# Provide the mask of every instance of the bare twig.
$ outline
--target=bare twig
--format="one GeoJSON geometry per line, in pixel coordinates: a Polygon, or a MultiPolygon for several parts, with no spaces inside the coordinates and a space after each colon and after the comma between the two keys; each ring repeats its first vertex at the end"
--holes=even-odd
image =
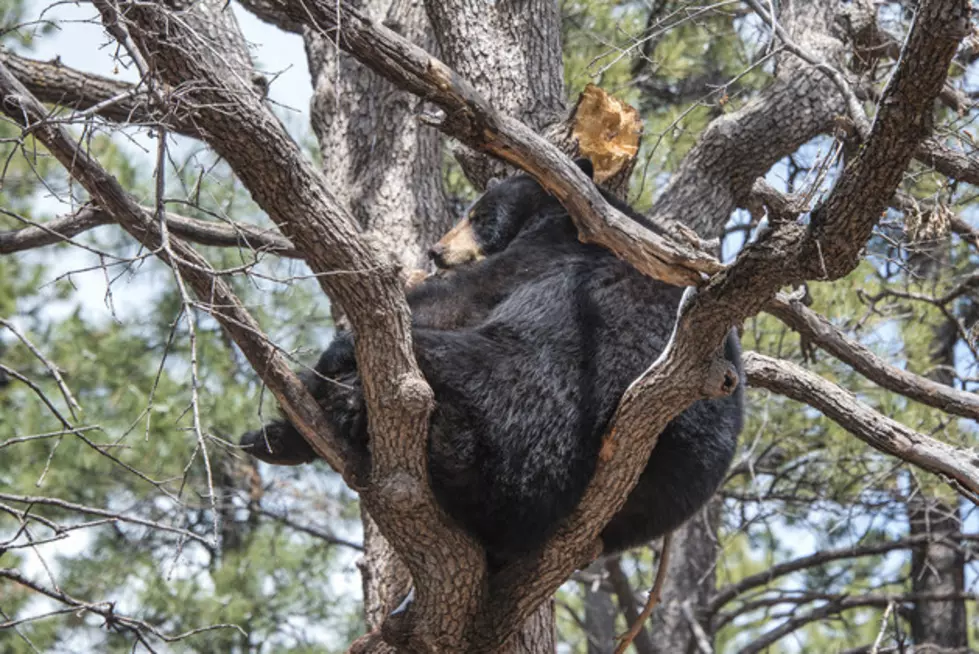
{"type": "MultiPolygon", "coordinates": [[[[104,618],[106,628],[131,632],[150,652],[155,651],[146,640],[146,634],[151,635],[167,643],[177,642],[194,635],[218,629],[234,629],[243,635],[247,634],[236,624],[215,624],[173,635],[165,633],[155,626],[143,621],[115,612],[115,603],[110,601],[90,602],[78,599],[57,588],[49,588],[29,579],[14,569],[5,568],[0,570],[0,578],[5,578],[68,606],[75,613],[81,612],[94,613],[104,618]]],[[[5,626],[0,623],[0,629],[5,626]]],[[[59,611],[55,614],[64,613],[59,611]]]]}
{"type": "Polygon", "coordinates": [[[886,630],[886,626],[891,613],[895,606],[894,602],[889,602],[881,619],[881,626],[875,639],[871,647],[869,654],[877,654],[884,635],[886,630]]]}
{"type": "Polygon", "coordinates": [[[30,59],[5,50],[0,50],[0,59],[25,85],[40,101],[72,108],[77,111],[64,120],[68,122],[86,118],[94,113],[107,120],[132,125],[140,124],[153,126],[164,123],[172,130],[194,138],[201,137],[195,124],[186,117],[160,106],[144,87],[72,69],[59,61],[45,62],[30,59]]]}
{"type": "Polygon", "coordinates": [[[332,545],[336,545],[350,548],[357,551],[363,551],[364,547],[362,544],[351,541],[338,537],[323,530],[306,524],[299,523],[286,515],[259,507],[252,509],[262,515],[288,526],[293,529],[300,531],[332,545]]]}
{"type": "Polygon", "coordinates": [[[660,558],[654,583],[646,602],[636,621],[632,624],[627,632],[619,638],[619,642],[615,650],[615,654],[623,654],[643,628],[644,623],[648,619],[656,605],[660,602],[662,590],[668,570],[670,554],[670,548],[672,531],[663,536],[660,558]]]}
{"type": "Polygon", "coordinates": [[[77,420],[76,410],[81,410],[80,406],[76,400],[62,377],[58,368],[41,353],[39,349],[14,325],[8,321],[0,318],[0,326],[4,327],[13,333],[31,352],[38,360],[42,362],[55,380],[68,406],[72,417],[77,420]]]}
{"type": "Polygon", "coordinates": [[[101,516],[116,521],[134,524],[157,530],[174,533],[182,537],[199,542],[207,547],[211,547],[210,543],[199,535],[187,530],[140,518],[98,508],[79,504],[55,498],[40,496],[24,496],[0,493],[0,500],[22,504],[52,506],[78,513],[101,516]]]}

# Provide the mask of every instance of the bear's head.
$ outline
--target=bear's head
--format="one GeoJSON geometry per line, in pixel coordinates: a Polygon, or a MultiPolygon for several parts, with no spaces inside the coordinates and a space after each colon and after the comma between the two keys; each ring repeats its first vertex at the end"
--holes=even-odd
{"type": "MultiPolygon", "coordinates": [[[[429,250],[429,256],[439,268],[447,269],[480,259],[503,250],[512,242],[532,217],[539,214],[546,207],[560,204],[535,179],[525,174],[518,174],[502,181],[490,180],[486,192],[471,205],[464,218],[429,250]]],[[[575,162],[589,177],[593,177],[593,166],[588,159],[581,158],[575,162]]]]}

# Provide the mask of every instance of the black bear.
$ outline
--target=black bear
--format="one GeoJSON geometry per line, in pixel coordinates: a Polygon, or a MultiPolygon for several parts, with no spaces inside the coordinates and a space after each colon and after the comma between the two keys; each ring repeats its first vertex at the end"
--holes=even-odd
{"type": "MultiPolygon", "coordinates": [[[[467,217],[431,250],[437,265],[453,269],[444,277],[430,278],[408,293],[415,357],[437,400],[429,431],[429,467],[433,492],[448,514],[483,543],[492,570],[541,546],[579,501],[593,473],[605,428],[626,388],[658,357],[671,335],[683,289],[648,278],[600,246],[581,244],[568,212],[533,179],[521,174],[490,188],[471,208],[467,217]]],[[[713,494],[729,467],[743,420],[743,384],[739,383],[731,396],[697,402],[672,421],[664,431],[635,489],[602,534],[605,553],[616,552],[648,541],[680,525],[713,494]]],[[[366,413],[356,373],[351,334],[340,333],[305,380],[340,436],[367,452],[366,413]]],[[[297,463],[316,456],[290,424],[278,421],[242,436],[242,445],[259,458],[275,463],[297,463]]],[[[732,330],[723,351],[743,379],[737,335],[732,330]]],[[[614,198],[608,197],[622,212],[651,227],[645,219],[614,198]]]]}

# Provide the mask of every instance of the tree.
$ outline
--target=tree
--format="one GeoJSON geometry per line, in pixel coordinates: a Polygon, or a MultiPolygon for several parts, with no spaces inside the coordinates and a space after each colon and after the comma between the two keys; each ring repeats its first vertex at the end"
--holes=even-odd
{"type": "MultiPolygon", "coordinates": [[[[32,464],[4,473],[5,557],[18,557],[0,571],[16,590],[1,608],[15,647],[51,646],[82,633],[38,615],[95,614],[105,621],[108,647],[154,646],[171,638],[201,651],[344,647],[350,638],[321,632],[341,611],[312,597],[339,574],[334,559],[311,565],[311,549],[356,549],[338,522],[326,531],[294,515],[314,502],[317,479],[337,479],[324,470],[297,472],[293,496],[267,501],[265,480],[283,475],[233,455],[256,375],[314,448],[359,496],[365,524],[362,570],[367,634],[354,648],[389,652],[380,635],[408,651],[554,651],[555,628],[564,644],[597,651],[638,612],[636,588],[651,586],[651,550],[592,565],[597,534],[635,482],[664,424],[698,398],[720,392],[713,352],[731,326],[743,326],[752,402],[742,455],[720,496],[676,534],[662,604],[633,646],[640,652],[771,651],[792,636],[813,650],[969,649],[967,612],[976,610],[965,572],[977,535],[964,532],[979,491],[979,468],[967,447],[975,441],[973,302],[977,233],[969,221],[977,172],[968,126],[973,115],[970,4],[962,0],[903,2],[653,3],[532,0],[520,3],[243,0],[243,9],[303,39],[314,90],[310,114],[319,165],[289,136],[266,98],[272,80],[257,71],[234,14],[224,1],[98,2],[92,4],[138,84],[85,74],[66,60],[44,63],[6,50],[0,57],[0,98],[8,124],[1,253],[7,299],[0,399],[6,406],[0,453],[17,449],[32,464]],[[644,273],[692,287],[667,350],[622,398],[587,497],[544,551],[489,580],[477,545],[443,516],[427,485],[424,444],[432,394],[412,359],[403,281],[467,195],[511,165],[532,173],[569,208],[583,239],[605,245],[644,273]],[[321,290],[355,331],[371,426],[370,467],[339,444],[289,366],[293,349],[323,345],[328,316],[307,317],[321,290]],[[58,244],[59,250],[91,252],[108,276],[135,267],[162,287],[147,325],[127,318],[107,329],[43,314],[33,280],[48,273],[37,248],[58,244]],[[639,108],[646,130],[638,152],[615,160],[606,185],[634,199],[671,237],[657,237],[612,209],[565,155],[612,153],[586,126],[595,81],[639,108]],[[21,554],[76,530],[91,534],[86,555],[34,575],[21,554]],[[120,155],[111,133],[120,126],[140,126],[153,138],[152,179],[120,155]],[[32,209],[41,184],[70,207],[58,219],[32,209]],[[407,615],[385,622],[411,578],[417,600],[407,615]],[[175,581],[159,571],[184,546],[193,549],[175,581]],[[293,297],[273,295],[267,283],[287,282],[293,297]],[[141,577],[154,580],[121,597],[117,591],[141,577]],[[110,239],[89,232],[98,225],[118,225],[110,239]],[[47,474],[55,477],[39,496],[30,486],[47,474]],[[804,552],[790,542],[801,533],[811,542],[804,552]],[[225,609],[201,614],[218,597],[225,609]],[[190,573],[206,569],[210,588],[190,573]]],[[[349,512],[350,494],[333,488],[339,510],[349,512]]],[[[12,25],[24,8],[9,2],[12,25]]]]}

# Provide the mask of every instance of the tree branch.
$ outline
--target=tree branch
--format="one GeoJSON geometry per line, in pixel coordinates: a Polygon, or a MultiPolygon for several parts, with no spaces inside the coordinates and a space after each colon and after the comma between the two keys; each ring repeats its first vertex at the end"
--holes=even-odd
{"type": "MultiPolygon", "coordinates": [[[[227,161],[257,203],[282,230],[310,266],[324,291],[348,315],[356,334],[356,357],[368,411],[371,460],[371,482],[361,491],[361,499],[388,539],[399,543],[399,551],[413,574],[417,594],[413,615],[418,616],[420,633],[450,648],[461,643],[465,626],[457,617],[475,612],[482,586],[484,553],[472,538],[447,519],[429,488],[427,465],[428,416],[432,405],[432,392],[415,363],[411,343],[410,319],[399,269],[387,255],[377,254],[360,234],[354,219],[335,199],[318,172],[289,137],[280,123],[250,87],[250,80],[223,51],[217,52],[208,38],[226,3],[222,0],[171,0],[161,3],[123,2],[118,5],[134,42],[160,79],[195,109],[195,118],[211,147],[227,161]]],[[[319,15],[311,3],[290,4],[305,20],[319,15]]],[[[289,414],[290,421],[298,427],[304,416],[289,414]]],[[[103,10],[103,20],[111,22],[116,13],[103,10]]],[[[312,445],[314,433],[302,431],[312,445]]]]}
{"type": "Polygon", "coordinates": [[[302,34],[304,23],[293,19],[287,12],[280,11],[278,7],[279,3],[274,1],[264,0],[237,0],[241,5],[261,20],[277,27],[287,32],[298,34],[302,34]]]}
{"type": "MultiPolygon", "coordinates": [[[[201,536],[190,531],[145,519],[99,508],[79,504],[55,498],[40,496],[25,496],[0,493],[0,500],[21,504],[45,506],[51,506],[78,514],[93,515],[107,518],[113,521],[123,522],[175,534],[182,538],[196,541],[209,548],[214,546],[201,536]]],[[[47,525],[56,532],[60,529],[55,525],[47,525]]]]}
{"type": "Polygon", "coordinates": [[[297,522],[288,516],[283,514],[266,509],[262,507],[258,507],[252,509],[260,514],[285,525],[291,528],[323,541],[331,545],[344,546],[360,552],[364,551],[364,545],[344,539],[318,528],[297,522]]]}
{"type": "MultiPolygon", "coordinates": [[[[288,240],[278,234],[249,225],[229,221],[226,225],[215,222],[196,219],[172,213],[166,213],[167,230],[184,239],[204,245],[228,247],[238,247],[258,251],[272,252],[286,258],[301,258],[301,256],[288,240]]],[[[32,223],[22,229],[0,232],[0,255],[46,246],[69,240],[79,234],[99,226],[116,223],[114,217],[104,210],[96,206],[87,206],[72,214],[67,214],[43,223],[32,223]]],[[[153,211],[146,207],[140,208],[149,215],[153,211]]]]}
{"type": "Polygon", "coordinates": [[[44,108],[0,62],[0,107],[7,116],[40,141],[97,202],[113,215],[122,227],[171,266],[176,266],[194,289],[204,308],[212,313],[233,338],[293,421],[318,453],[338,470],[345,473],[349,483],[356,484],[354,468],[345,469],[345,463],[356,461],[345,446],[331,437],[331,430],[320,408],[226,283],[215,275],[206,260],[180,241],[174,240],[171,244],[177,258],[170,259],[161,249],[162,235],[159,227],[123,189],[117,180],[106,172],[62,127],[48,122],[44,108]]]}
{"type": "MultiPolygon", "coordinates": [[[[866,145],[842,175],[825,203],[813,213],[811,227],[781,222],[743,252],[735,265],[716,274],[708,284],[681,305],[677,328],[662,357],[628,390],[615,415],[592,482],[575,512],[537,560],[521,562],[498,576],[491,591],[489,611],[481,612],[474,650],[495,650],[576,567],[593,557],[597,548],[594,539],[634,486],[662,428],[695,399],[720,393],[725,384],[714,374],[714,353],[731,327],[761,310],[782,285],[806,279],[838,278],[851,270],[922,137],[933,99],[939,94],[958,41],[968,33],[969,4],[963,0],[934,0],[921,4],[900,63],[886,90],[866,145]]],[[[483,100],[440,62],[341,5],[341,47],[387,78],[443,107],[447,115],[438,127],[476,147],[496,154],[534,174],[570,209],[584,238],[608,246],[645,272],[653,272],[642,257],[664,253],[661,248],[618,247],[590,231],[615,222],[594,220],[592,190],[568,161],[547,147],[538,147],[539,138],[517,122],[496,115],[483,100]]],[[[283,3],[277,6],[321,30],[337,29],[335,5],[329,2],[283,3]]]]}
{"type": "MultiPolygon", "coordinates": [[[[847,114],[848,110],[844,97],[824,73],[789,52],[779,55],[774,82],[753,101],[712,121],[700,135],[696,144],[684,158],[650,211],[654,219],[682,221],[706,238],[719,236],[734,210],[746,202],[757,179],[765,175],[777,162],[817,136],[835,131],[835,116],[847,114]]],[[[778,21],[797,46],[824,61],[841,61],[845,43],[833,36],[833,26],[826,21],[826,1],[808,0],[804,2],[783,2],[778,21]]]]}
{"type": "MultiPolygon", "coordinates": [[[[667,423],[694,400],[716,391],[710,385],[711,356],[730,328],[763,308],[782,285],[807,278],[838,278],[854,268],[873,227],[901,179],[922,134],[933,100],[941,90],[945,73],[959,41],[969,32],[969,3],[962,0],[922,2],[898,68],[888,86],[866,145],[842,175],[825,203],[814,211],[810,228],[793,222],[779,223],[742,252],[733,266],[714,276],[708,284],[694,294],[689,291],[680,307],[675,334],[660,357],[627,391],[613,419],[593,479],[578,508],[534,565],[514,570],[507,593],[499,593],[514,619],[544,599],[560,577],[555,571],[575,565],[576,557],[587,558],[587,544],[619,507],[636,481],[656,442],[649,434],[658,434],[667,423]],[[547,580],[554,585],[520,585],[519,579],[547,580]]],[[[938,444],[938,461],[924,460],[935,471],[955,470],[971,482],[979,481],[979,473],[955,458],[947,447],[938,444]]]]}
{"type": "Polygon", "coordinates": [[[979,535],[954,533],[929,533],[911,536],[894,541],[859,545],[832,550],[827,550],[774,565],[766,570],[746,577],[721,589],[711,599],[705,611],[711,615],[715,614],[727,603],[744,593],[755,588],[766,585],[778,578],[795,572],[826,564],[837,560],[877,555],[900,549],[909,549],[919,544],[945,540],[952,543],[964,540],[973,540],[979,542],[979,535]]]}
{"type": "Polygon", "coordinates": [[[827,320],[798,301],[779,295],[770,304],[767,311],[820,347],[870,380],[880,386],[925,404],[962,417],[979,419],[979,396],[973,393],[964,392],[896,367],[886,362],[860,343],[848,337],[827,320]]]}
{"type": "Polygon", "coordinates": [[[146,89],[139,86],[100,76],[75,70],[58,62],[44,62],[22,57],[6,50],[0,50],[0,60],[39,101],[98,115],[108,120],[123,124],[166,125],[169,131],[200,139],[198,128],[186,114],[171,107],[161,109],[146,89]]]}
{"type": "Polygon", "coordinates": [[[872,447],[947,479],[952,487],[979,505],[979,461],[974,454],[952,447],[913,430],[879,413],[856,399],[847,391],[791,362],[778,360],[749,351],[744,358],[745,370],[750,383],[812,406],[872,447]]]}
{"type": "Polygon", "coordinates": [[[850,119],[853,121],[861,138],[865,138],[869,133],[870,126],[865,113],[861,104],[849,83],[840,71],[821,60],[818,56],[795,43],[787,32],[757,0],[746,0],[747,4],[753,9],[757,16],[765,22],[779,38],[787,50],[798,57],[816,68],[830,79],[845,100],[850,119]]]}
{"type": "Polygon", "coordinates": [[[962,151],[950,147],[934,137],[923,141],[917,149],[916,158],[944,175],[959,181],[979,186],[979,162],[972,156],[962,151]]]}

